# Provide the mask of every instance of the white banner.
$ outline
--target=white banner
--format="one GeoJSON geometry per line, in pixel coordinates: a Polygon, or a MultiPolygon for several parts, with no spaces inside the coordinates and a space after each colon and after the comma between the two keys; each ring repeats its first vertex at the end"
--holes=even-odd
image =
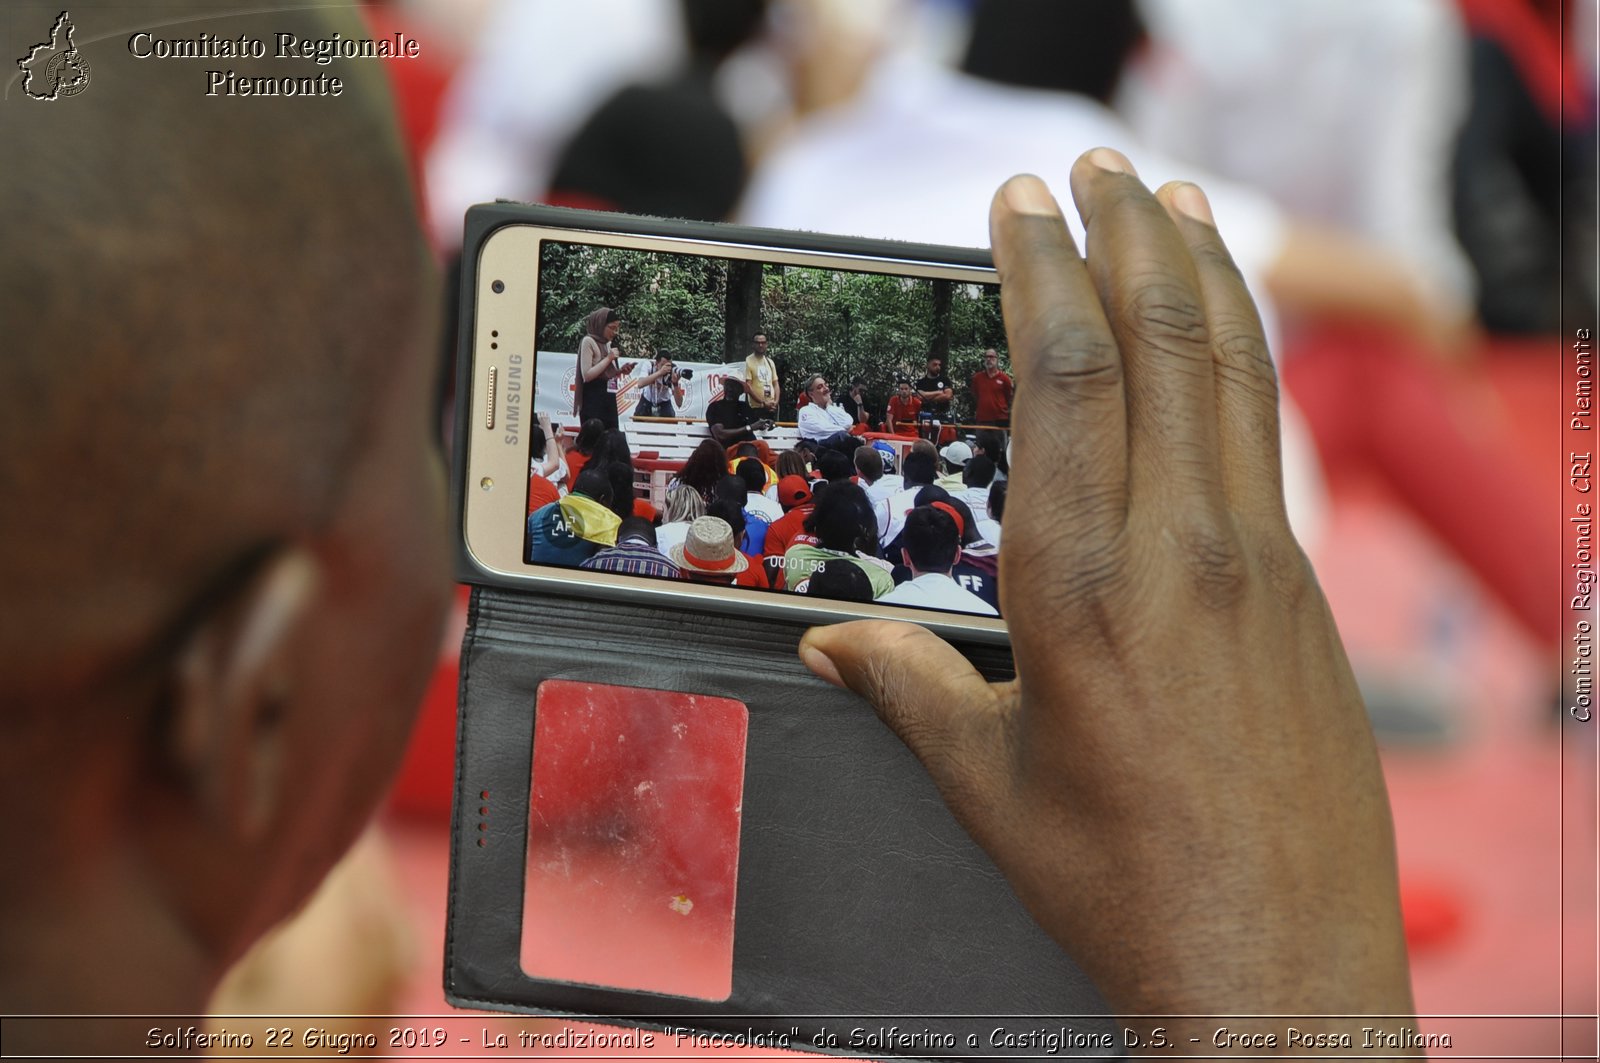
{"type": "MultiPolygon", "coordinates": [[[[539,351],[535,357],[535,413],[549,413],[557,426],[577,425],[575,410],[576,353],[539,351]]],[[[692,379],[683,381],[684,401],[678,405],[678,416],[703,420],[708,402],[721,397],[723,377],[730,375],[743,377],[743,361],[724,364],[692,362],[674,359],[678,369],[693,371],[692,379]]],[[[625,428],[641,398],[638,381],[652,372],[653,362],[635,358],[628,370],[613,380],[621,424],[625,428]]]]}

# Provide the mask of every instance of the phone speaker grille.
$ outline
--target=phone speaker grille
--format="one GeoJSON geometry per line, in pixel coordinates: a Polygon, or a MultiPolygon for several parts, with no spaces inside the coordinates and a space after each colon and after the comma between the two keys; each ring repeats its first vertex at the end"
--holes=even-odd
{"type": "Polygon", "coordinates": [[[495,426],[495,405],[497,386],[497,367],[491,366],[488,370],[486,416],[485,428],[492,431],[495,426]]]}

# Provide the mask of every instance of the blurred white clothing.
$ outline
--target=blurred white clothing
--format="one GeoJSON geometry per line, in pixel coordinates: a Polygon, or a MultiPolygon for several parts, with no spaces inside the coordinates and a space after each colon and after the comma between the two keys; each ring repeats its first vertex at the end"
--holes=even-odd
{"type": "Polygon", "coordinates": [[[1337,4],[1276,0],[1140,0],[1153,45],[1125,79],[1117,104],[1142,140],[1165,153],[1262,190],[1290,213],[1357,233],[1407,258],[1438,300],[1463,308],[1471,304],[1475,287],[1471,267],[1453,236],[1449,174],[1456,137],[1469,96],[1466,34],[1452,0],[1341,0],[1337,4]]]}
{"type": "MultiPolygon", "coordinates": [[[[1266,197],[1145,148],[1114,113],[1093,99],[1064,93],[1003,85],[953,72],[910,54],[893,54],[882,60],[855,101],[808,118],[785,143],[775,148],[755,171],[739,219],[749,224],[968,247],[989,247],[988,207],[999,185],[1015,173],[1032,172],[1044,178],[1056,193],[1081,251],[1085,234],[1071,202],[1068,174],[1075,159],[1091,148],[1108,145],[1126,154],[1150,189],[1172,179],[1190,179],[1205,189],[1222,235],[1254,295],[1275,352],[1275,317],[1260,280],[1283,250],[1287,224],[1282,211],[1266,197]]],[[[1321,475],[1307,431],[1291,404],[1282,411],[1286,492],[1291,522],[1303,545],[1310,547],[1320,528],[1325,503],[1321,475]]],[[[904,518],[890,507],[878,506],[880,540],[890,541],[904,518]]]]}
{"type": "Polygon", "coordinates": [[[678,0],[517,0],[499,5],[484,23],[475,51],[464,62],[442,106],[440,132],[425,164],[429,225],[440,247],[459,247],[466,207],[498,198],[532,199],[545,193],[557,156],[568,139],[601,103],[626,84],[661,77],[682,64],[688,53],[678,0]]]}

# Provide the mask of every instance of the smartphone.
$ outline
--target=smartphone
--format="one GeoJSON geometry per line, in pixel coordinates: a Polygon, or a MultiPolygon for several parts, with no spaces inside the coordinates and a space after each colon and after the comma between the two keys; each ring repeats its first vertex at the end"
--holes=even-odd
{"type": "Polygon", "coordinates": [[[456,467],[462,580],[809,623],[861,618],[911,619],[953,639],[1005,644],[997,591],[1007,424],[978,400],[986,350],[1009,366],[995,273],[988,252],[500,203],[469,211],[463,273],[456,467]]]}

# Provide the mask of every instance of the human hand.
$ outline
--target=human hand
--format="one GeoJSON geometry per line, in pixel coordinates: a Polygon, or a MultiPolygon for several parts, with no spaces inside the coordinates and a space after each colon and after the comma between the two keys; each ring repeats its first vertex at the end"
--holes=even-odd
{"type": "MultiPolygon", "coordinates": [[[[1080,258],[1053,198],[1035,177],[1012,178],[993,200],[991,230],[1017,387],[1001,593],[1013,645],[1017,680],[988,684],[953,647],[914,624],[861,622],[812,629],[799,652],[812,671],[865,697],[925,765],[951,810],[1007,877],[1034,918],[1078,961],[1120,1015],[1409,1014],[1412,1007],[1398,905],[1393,830],[1371,730],[1328,608],[1287,523],[1281,479],[1276,380],[1255,308],[1194,185],[1170,184],[1153,197],[1119,154],[1101,149],[1078,160],[1070,180],[1088,236],[1087,260],[1080,258]]],[[[1154,1020],[1178,1046],[1213,1054],[1216,1020],[1154,1020]]]]}

